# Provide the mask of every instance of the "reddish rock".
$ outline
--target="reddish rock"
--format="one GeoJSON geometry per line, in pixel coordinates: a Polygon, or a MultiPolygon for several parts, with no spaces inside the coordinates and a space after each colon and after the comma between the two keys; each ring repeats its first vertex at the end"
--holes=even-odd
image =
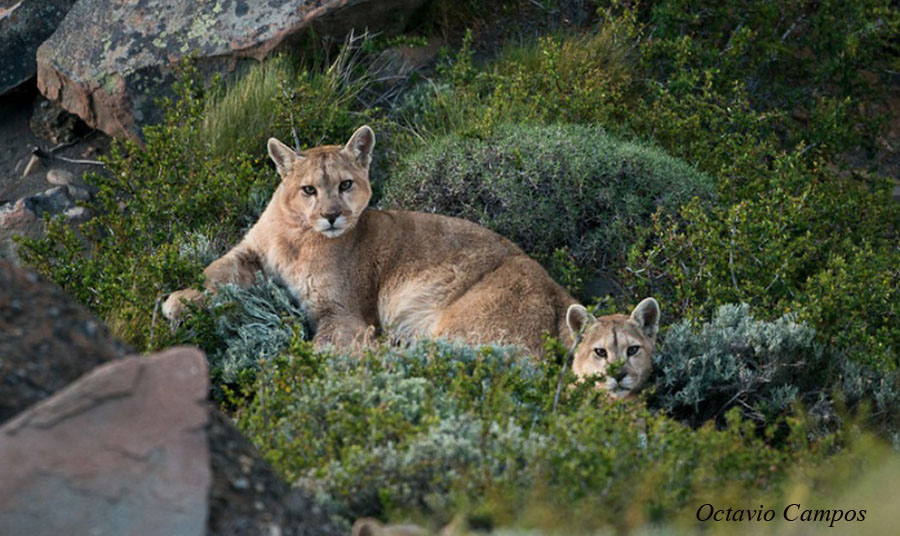
{"type": "Polygon", "coordinates": [[[0,207],[0,229],[7,229],[19,227],[26,225],[36,220],[36,215],[29,203],[27,198],[21,198],[16,201],[0,207]]]}
{"type": "Polygon", "coordinates": [[[116,0],[81,0],[70,11],[57,30],[37,51],[38,87],[44,95],[80,117],[90,126],[113,136],[139,139],[139,126],[159,120],[159,108],[154,104],[157,98],[168,93],[173,77],[173,67],[187,54],[194,56],[202,73],[233,71],[241,60],[259,60],[277,48],[295,46],[312,28],[318,36],[342,37],[352,29],[390,33],[402,29],[410,15],[425,0],[270,0],[266,2],[252,2],[245,0],[219,0],[215,2],[177,2],[158,0],[127,2],[116,0]]]}
{"type": "Polygon", "coordinates": [[[194,348],[175,348],[156,355],[131,357],[103,365],[60,392],[6,423],[0,430],[0,459],[4,468],[0,488],[0,534],[202,535],[207,523],[207,497],[212,477],[205,428],[209,421],[206,357],[194,348]]]}

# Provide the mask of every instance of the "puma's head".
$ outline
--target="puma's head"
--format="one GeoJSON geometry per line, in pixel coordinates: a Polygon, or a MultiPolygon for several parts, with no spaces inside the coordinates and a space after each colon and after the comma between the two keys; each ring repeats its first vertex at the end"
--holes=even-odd
{"type": "Polygon", "coordinates": [[[594,318],[582,305],[572,304],[567,312],[566,323],[574,336],[582,332],[582,337],[574,352],[573,371],[580,379],[597,374],[606,380],[596,384],[597,388],[609,390],[615,397],[622,397],[638,391],[648,379],[652,369],[652,356],[659,324],[660,312],[658,302],[652,296],[640,302],[629,316],[617,314],[594,318]]]}
{"type": "Polygon", "coordinates": [[[367,174],[376,137],[369,126],[361,126],[344,146],[321,146],[299,154],[275,138],[268,139],[268,152],[282,178],[281,207],[293,223],[305,228],[311,228],[329,238],[334,238],[353,228],[369,202],[372,192],[367,174]]]}

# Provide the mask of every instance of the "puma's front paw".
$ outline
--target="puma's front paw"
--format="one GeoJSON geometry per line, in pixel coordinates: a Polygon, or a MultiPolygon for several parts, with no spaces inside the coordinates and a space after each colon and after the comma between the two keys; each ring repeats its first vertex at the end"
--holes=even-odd
{"type": "Polygon", "coordinates": [[[203,293],[194,289],[185,289],[171,293],[162,306],[162,313],[168,320],[173,321],[177,320],[182,314],[187,307],[188,303],[201,301],[204,297],[203,293]]]}

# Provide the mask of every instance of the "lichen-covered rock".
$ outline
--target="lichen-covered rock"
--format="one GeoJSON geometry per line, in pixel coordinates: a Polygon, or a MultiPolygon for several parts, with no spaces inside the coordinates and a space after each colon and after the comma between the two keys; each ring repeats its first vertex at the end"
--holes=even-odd
{"type": "Polygon", "coordinates": [[[0,96],[35,76],[36,72],[35,53],[43,41],[50,36],[76,0],[0,0],[0,65],[0,96]]]}
{"type": "Polygon", "coordinates": [[[138,138],[139,127],[159,118],[155,99],[165,94],[173,79],[173,67],[185,56],[192,55],[203,73],[230,71],[243,59],[260,60],[275,48],[293,45],[312,28],[320,36],[343,36],[352,29],[392,32],[402,28],[411,12],[425,0],[270,0],[266,2],[250,2],[246,0],[220,0],[204,2],[81,0],[71,10],[58,29],[38,50],[38,88],[50,100],[58,100],[65,109],[79,116],[90,126],[117,137],[138,138]]]}

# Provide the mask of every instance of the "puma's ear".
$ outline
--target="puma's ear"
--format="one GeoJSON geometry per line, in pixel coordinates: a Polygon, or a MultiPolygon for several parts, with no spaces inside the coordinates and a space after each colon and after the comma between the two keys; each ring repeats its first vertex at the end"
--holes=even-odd
{"type": "Polygon", "coordinates": [[[572,334],[573,338],[585,328],[597,321],[594,316],[587,312],[586,308],[579,304],[573,304],[567,309],[566,320],[567,324],[572,334]]]}
{"type": "Polygon", "coordinates": [[[383,525],[375,519],[369,518],[361,518],[355,522],[351,530],[351,536],[381,536],[383,525]]]}
{"type": "Polygon", "coordinates": [[[273,137],[269,139],[267,145],[268,153],[270,157],[276,165],[277,170],[283,179],[289,175],[295,163],[303,159],[303,157],[294,152],[290,147],[273,137]]]}
{"type": "Polygon", "coordinates": [[[655,337],[658,331],[660,316],[660,310],[658,302],[653,297],[648,297],[639,303],[632,312],[630,318],[637,322],[646,335],[650,337],[655,337]]]}
{"type": "Polygon", "coordinates": [[[359,163],[363,167],[368,169],[371,161],[371,156],[375,143],[375,136],[373,131],[369,126],[365,125],[355,131],[343,149],[343,152],[347,153],[359,163]]]}

